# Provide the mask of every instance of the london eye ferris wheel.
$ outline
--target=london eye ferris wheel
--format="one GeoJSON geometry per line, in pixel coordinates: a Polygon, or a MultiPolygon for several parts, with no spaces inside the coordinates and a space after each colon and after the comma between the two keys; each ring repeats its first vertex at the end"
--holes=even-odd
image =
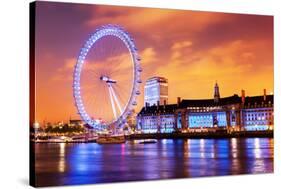
{"type": "Polygon", "coordinates": [[[90,36],[81,49],[74,69],[73,78],[73,93],[75,104],[79,114],[83,121],[97,131],[107,128],[122,128],[126,122],[127,117],[131,114],[133,109],[137,104],[137,96],[140,95],[139,87],[141,82],[140,75],[141,71],[140,60],[134,41],[130,36],[129,33],[119,26],[113,25],[106,25],[99,28],[94,32],[90,36]]]}

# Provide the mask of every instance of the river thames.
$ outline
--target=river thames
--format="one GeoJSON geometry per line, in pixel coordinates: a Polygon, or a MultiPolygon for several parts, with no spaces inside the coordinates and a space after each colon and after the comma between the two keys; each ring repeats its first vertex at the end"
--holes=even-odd
{"type": "Polygon", "coordinates": [[[177,178],[188,178],[208,176],[215,176],[245,174],[273,173],[273,138],[232,138],[230,139],[162,139],[153,144],[139,144],[140,140],[136,140],[128,141],[124,144],[112,144],[100,145],[96,143],[70,143],[48,144],[35,144],[35,152],[36,186],[43,186],[86,184],[117,182],[177,178]]]}

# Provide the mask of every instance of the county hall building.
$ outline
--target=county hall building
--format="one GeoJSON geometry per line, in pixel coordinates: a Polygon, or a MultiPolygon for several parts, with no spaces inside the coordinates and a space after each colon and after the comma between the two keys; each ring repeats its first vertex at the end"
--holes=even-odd
{"type": "MultiPolygon", "coordinates": [[[[215,131],[221,130],[234,131],[246,131],[269,130],[273,130],[274,121],[273,95],[267,95],[265,88],[262,96],[245,96],[245,91],[241,90],[241,97],[235,94],[232,96],[221,98],[220,96],[218,84],[216,82],[214,89],[214,97],[211,99],[184,99],[177,98],[177,104],[167,104],[166,98],[160,105],[159,101],[155,104],[151,105],[145,101],[145,105],[137,115],[137,129],[144,133],[169,133],[177,131],[180,132],[192,132],[215,131]]],[[[165,81],[165,93],[169,85],[165,81]]],[[[159,89],[159,84],[154,86],[158,86],[157,93],[160,94],[159,89]]],[[[158,81],[163,82],[164,78],[162,78],[158,81]]],[[[154,76],[153,80],[158,80],[154,76]]]]}

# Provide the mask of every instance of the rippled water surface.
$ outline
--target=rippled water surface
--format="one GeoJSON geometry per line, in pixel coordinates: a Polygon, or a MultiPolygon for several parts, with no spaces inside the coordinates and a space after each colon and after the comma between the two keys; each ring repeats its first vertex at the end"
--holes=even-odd
{"type": "Polygon", "coordinates": [[[160,179],[177,178],[185,178],[205,176],[227,175],[261,173],[269,173],[273,172],[273,138],[253,138],[239,139],[233,138],[231,139],[163,139],[153,144],[139,144],[140,141],[128,141],[124,144],[113,144],[101,145],[94,143],[64,144],[35,144],[35,149],[36,161],[35,165],[36,169],[36,182],[38,186],[83,184],[128,181],[160,179]]]}

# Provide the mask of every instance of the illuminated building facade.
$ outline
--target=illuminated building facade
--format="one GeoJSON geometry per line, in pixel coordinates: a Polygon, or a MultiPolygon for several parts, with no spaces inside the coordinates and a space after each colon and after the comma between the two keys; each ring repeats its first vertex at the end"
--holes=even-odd
{"type": "Polygon", "coordinates": [[[273,130],[274,120],[273,95],[267,95],[265,90],[262,96],[245,97],[245,92],[243,89],[241,96],[236,95],[220,98],[218,85],[216,82],[213,99],[201,99],[181,100],[178,98],[177,104],[144,106],[137,116],[137,127],[144,133],[167,133],[176,131],[183,132],[213,131],[224,130],[229,132],[236,131],[246,131],[269,130],[273,130]]]}
{"type": "Polygon", "coordinates": [[[82,120],[78,120],[70,119],[69,122],[69,126],[83,126],[83,121],[82,120]]]}
{"type": "Polygon", "coordinates": [[[164,103],[168,103],[168,81],[166,78],[162,77],[152,77],[147,80],[144,89],[144,105],[151,106],[159,104],[160,105],[164,105],[164,103]]]}
{"type": "Polygon", "coordinates": [[[173,104],[169,105],[163,104],[165,105],[161,105],[145,106],[138,115],[137,118],[137,126],[140,131],[141,129],[143,133],[170,133],[174,131],[175,120],[174,113],[177,107],[178,106],[173,104]]]}
{"type": "Polygon", "coordinates": [[[241,110],[243,126],[246,130],[266,130],[268,129],[273,130],[274,122],[274,116],[273,99],[274,101],[273,95],[266,95],[266,91],[264,91],[264,95],[262,96],[250,97],[246,97],[244,102],[242,112],[241,110]]]}
{"type": "MultiPolygon", "coordinates": [[[[196,129],[229,129],[232,124],[231,130],[239,130],[238,125],[240,125],[240,118],[239,114],[240,110],[241,98],[237,95],[232,96],[223,98],[215,99],[217,98],[211,99],[189,100],[182,100],[180,104],[178,109],[176,110],[176,114],[186,115],[181,119],[184,119],[184,123],[182,120],[182,126],[179,128],[182,130],[188,130],[192,131],[196,129]]],[[[176,124],[174,129],[179,129],[176,124]]]]}

